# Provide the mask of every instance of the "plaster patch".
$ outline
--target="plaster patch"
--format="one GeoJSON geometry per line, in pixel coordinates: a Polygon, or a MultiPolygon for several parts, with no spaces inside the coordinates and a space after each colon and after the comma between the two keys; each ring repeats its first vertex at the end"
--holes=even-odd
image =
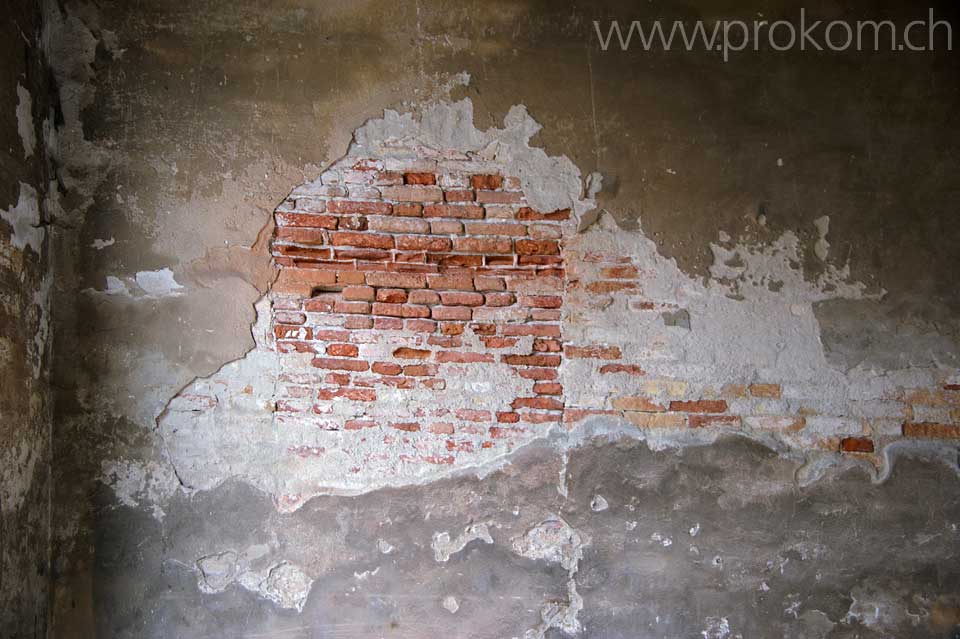
{"type": "Polygon", "coordinates": [[[463,550],[472,541],[479,540],[489,544],[495,543],[490,535],[488,524],[482,523],[469,526],[453,540],[447,531],[434,534],[431,544],[434,553],[434,557],[437,562],[447,562],[451,556],[463,550]]]}
{"type": "Polygon", "coordinates": [[[21,182],[20,186],[18,204],[6,211],[0,209],[0,218],[9,223],[13,230],[11,241],[14,247],[22,250],[29,246],[35,253],[40,254],[46,230],[41,225],[40,203],[36,189],[31,185],[21,182]]]}
{"type": "Polygon", "coordinates": [[[141,271],[136,273],[135,278],[136,283],[144,292],[148,296],[155,297],[178,296],[182,294],[178,291],[184,287],[175,280],[173,272],[168,268],[164,268],[154,271],[141,271]]]}
{"type": "Polygon", "coordinates": [[[33,155],[36,145],[36,136],[32,114],[32,98],[29,91],[18,83],[17,87],[18,103],[16,109],[16,115],[19,135],[23,146],[25,158],[29,158],[33,155]]]}

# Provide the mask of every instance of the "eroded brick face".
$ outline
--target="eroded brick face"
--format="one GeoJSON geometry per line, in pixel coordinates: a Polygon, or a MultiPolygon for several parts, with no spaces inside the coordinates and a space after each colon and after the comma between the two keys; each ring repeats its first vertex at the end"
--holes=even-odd
{"type": "Polygon", "coordinates": [[[272,330],[283,365],[276,406],[280,420],[313,421],[319,428],[353,430],[381,427],[401,438],[412,432],[446,439],[449,455],[423,454],[419,462],[451,465],[457,455],[563,420],[564,403],[558,371],[564,357],[561,322],[565,275],[561,244],[570,211],[531,212],[516,178],[463,162],[457,171],[428,171],[417,165],[385,167],[379,160],[365,160],[341,171],[332,182],[296,192],[277,210],[273,257],[280,272],[273,290],[272,330]],[[514,424],[509,430],[494,424],[514,424]]]}
{"type": "MultiPolygon", "coordinates": [[[[378,444],[366,458],[396,455],[403,464],[455,464],[463,456],[525,440],[555,424],[570,429],[597,415],[614,417],[645,430],[719,429],[774,436],[794,448],[870,456],[897,438],[959,438],[960,387],[949,381],[936,388],[886,387],[860,397],[853,393],[827,411],[819,398],[836,390],[789,378],[757,379],[756,372],[704,381],[681,352],[658,352],[658,343],[637,343],[633,328],[659,323],[661,315],[683,310],[677,296],[648,293],[654,273],[633,255],[619,255],[590,245],[597,238],[576,233],[570,210],[539,211],[529,205],[516,177],[490,162],[356,159],[297,189],[277,210],[272,254],[279,273],[272,291],[272,332],[281,362],[275,401],[278,424],[332,431],[369,431],[378,444]]],[[[288,453],[305,459],[330,453],[323,445],[290,446],[288,453]]]]}

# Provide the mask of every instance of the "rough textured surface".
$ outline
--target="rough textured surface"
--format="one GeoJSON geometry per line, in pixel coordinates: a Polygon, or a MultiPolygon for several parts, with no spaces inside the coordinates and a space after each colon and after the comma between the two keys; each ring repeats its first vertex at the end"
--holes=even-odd
{"type": "MultiPolygon", "coordinates": [[[[47,447],[44,391],[43,242],[57,259],[52,293],[55,619],[55,637],[236,635],[241,613],[256,633],[437,634],[455,622],[499,636],[631,636],[644,627],[650,636],[948,636],[958,621],[949,545],[956,521],[949,499],[958,433],[958,228],[956,217],[958,58],[948,51],[920,55],[746,52],[727,64],[712,52],[600,51],[592,20],[796,19],[796,3],[590,2],[195,1],[47,0],[41,6],[16,1],[4,19],[0,231],[4,257],[2,331],[11,338],[15,377],[24,387],[4,381],[0,449],[7,456],[23,441],[31,454],[47,447]],[[409,162],[454,149],[494,160],[542,213],[570,206],[582,232],[563,231],[563,365],[559,367],[564,423],[549,421],[519,443],[556,435],[561,449],[537,460],[523,444],[472,457],[463,444],[493,443],[492,422],[477,432],[428,433],[397,430],[396,446],[379,438],[380,425],[354,432],[332,429],[277,432],[276,351],[264,336],[278,310],[274,217],[289,211],[291,189],[316,184],[338,159],[384,158],[404,149],[409,162]],[[674,472],[656,486],[672,503],[654,507],[657,525],[638,524],[645,553],[606,532],[600,523],[625,509],[621,471],[641,464],[674,472]],[[550,474],[586,461],[603,482],[576,494],[577,513],[563,516],[550,474]],[[724,554],[721,576],[673,555],[696,524],[724,554]],[[383,512],[408,509],[419,522],[432,502],[451,516],[400,536],[373,534],[383,512]],[[844,554],[808,573],[795,545],[823,531],[844,554]],[[586,424],[624,432],[630,453],[577,448],[586,424]],[[315,453],[328,442],[371,465],[357,481],[315,453]],[[415,599],[398,569],[457,581],[415,599]],[[759,566],[783,553],[789,584],[769,582],[759,566]],[[735,430],[766,445],[699,447],[735,430]],[[391,587],[368,596],[333,598],[385,575],[391,587]],[[467,487],[490,496],[475,517],[467,487]],[[474,552],[482,559],[461,575],[449,570],[474,552]],[[927,453],[925,461],[890,463],[908,449],[927,453]],[[456,473],[502,467],[479,483],[456,473]],[[47,66],[22,48],[43,40],[47,66]],[[511,604],[499,626],[481,613],[511,604]],[[468,96],[473,112],[440,110],[468,96]],[[691,521],[667,531],[673,507],[691,521]],[[505,583],[519,599],[492,599],[505,583]],[[702,496],[715,478],[725,493],[702,496]],[[776,483],[755,469],[778,468],[776,483]],[[513,521],[510,500],[526,505],[513,521]],[[55,174],[37,168],[50,157],[55,174]]],[[[35,455],[36,467],[3,465],[4,532],[47,523],[47,459],[35,455]],[[9,486],[26,506],[8,519],[9,486]]],[[[46,551],[17,532],[15,574],[4,568],[0,595],[14,592],[28,613],[14,618],[27,637],[39,624],[44,577],[27,571],[46,551]]],[[[865,0],[807,7],[818,18],[914,20],[919,8],[865,0]]],[[[375,405],[376,417],[405,413],[405,397],[375,405]]],[[[317,404],[344,418],[355,408],[317,394],[317,404]]],[[[960,25],[955,4],[935,2],[938,15],[960,25]]]]}
{"type": "Polygon", "coordinates": [[[439,481],[425,487],[381,490],[357,497],[317,497],[292,514],[278,515],[269,496],[234,481],[194,497],[174,499],[162,524],[143,511],[122,506],[102,491],[97,541],[98,629],[100,636],[131,637],[343,636],[560,637],[563,630],[589,637],[786,637],[809,638],[951,637],[960,616],[958,556],[960,508],[958,475],[941,464],[906,458],[884,485],[873,485],[865,473],[853,469],[809,488],[798,489],[793,478],[798,466],[740,438],[675,452],[653,452],[642,443],[596,439],[564,458],[548,446],[528,449],[509,466],[482,479],[466,477],[439,481]],[[277,587],[285,598],[305,597],[299,615],[290,604],[275,605],[255,592],[277,586],[269,577],[281,568],[299,577],[277,587]],[[602,511],[590,506],[599,495],[608,505],[602,511]],[[314,581],[306,595],[301,574],[314,581]]]}
{"type": "Polygon", "coordinates": [[[48,198],[49,181],[45,135],[49,126],[50,89],[41,49],[41,17],[38,5],[17,0],[7,3],[0,17],[0,212],[0,635],[14,639],[46,637],[49,625],[51,494],[51,402],[49,389],[50,275],[47,224],[54,199],[48,198]]]}

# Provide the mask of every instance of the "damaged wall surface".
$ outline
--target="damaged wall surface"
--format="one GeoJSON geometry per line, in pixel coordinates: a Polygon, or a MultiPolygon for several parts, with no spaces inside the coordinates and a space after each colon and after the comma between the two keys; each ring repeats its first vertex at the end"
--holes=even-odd
{"type": "MultiPolygon", "coordinates": [[[[681,2],[386,2],[52,1],[18,4],[9,36],[2,170],[3,371],[24,383],[3,385],[1,434],[2,472],[4,566],[0,594],[16,636],[45,636],[44,619],[48,527],[54,555],[52,637],[426,636],[555,637],[949,637],[959,627],[957,449],[960,439],[960,293],[951,276],[959,256],[956,53],[747,52],[727,64],[711,51],[602,50],[592,22],[795,18],[795,3],[735,3],[706,9],[681,2]],[[47,402],[47,324],[52,340],[52,401],[47,402]],[[44,52],[23,60],[23,42],[44,52]]],[[[807,7],[821,19],[917,19],[913,9],[865,1],[807,7]]],[[[937,15],[960,26],[955,6],[934,2],[937,15]]]]}
{"type": "Polygon", "coordinates": [[[0,25],[3,42],[0,69],[0,236],[0,633],[5,637],[46,638],[49,624],[51,511],[51,401],[49,389],[50,277],[47,229],[48,194],[47,135],[50,124],[49,86],[42,55],[40,10],[32,2],[13,1],[4,10],[0,25]]]}

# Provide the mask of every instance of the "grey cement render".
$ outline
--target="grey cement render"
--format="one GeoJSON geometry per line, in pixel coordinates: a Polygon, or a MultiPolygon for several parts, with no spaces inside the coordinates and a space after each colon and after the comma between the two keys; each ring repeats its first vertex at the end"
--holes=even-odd
{"type": "Polygon", "coordinates": [[[960,632],[960,479],[944,465],[904,456],[886,482],[875,484],[859,469],[850,469],[803,489],[795,481],[797,466],[755,443],[735,438],[676,451],[653,451],[643,442],[598,437],[563,455],[546,443],[525,449],[509,465],[482,478],[464,475],[419,487],[385,489],[354,497],[316,497],[295,513],[277,514],[270,497],[238,481],[171,502],[162,523],[147,510],[118,504],[106,489],[99,494],[95,574],[98,636],[133,638],[272,638],[381,637],[522,638],[567,636],[559,623],[572,621],[579,637],[640,639],[803,638],[953,638],[960,632]],[[269,581],[279,568],[295,567],[313,581],[305,591],[297,581],[286,594],[302,598],[302,612],[256,593],[279,587],[269,581]]]}

